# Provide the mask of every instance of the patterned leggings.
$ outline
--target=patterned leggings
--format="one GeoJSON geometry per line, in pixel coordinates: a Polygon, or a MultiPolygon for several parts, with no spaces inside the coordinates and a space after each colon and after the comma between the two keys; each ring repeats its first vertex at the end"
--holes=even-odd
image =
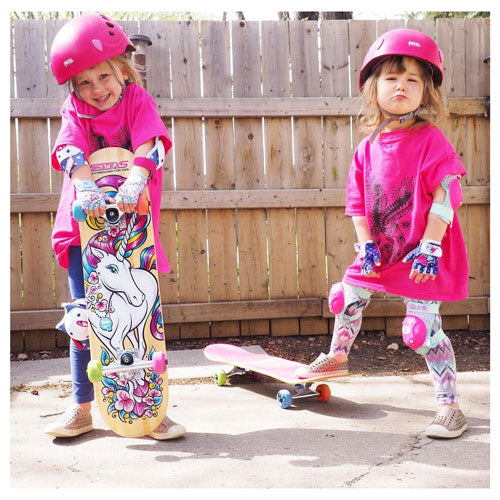
{"type": "MultiPolygon", "coordinates": [[[[330,355],[347,355],[360,329],[362,320],[362,312],[370,302],[371,291],[348,285],[344,283],[346,306],[344,313],[335,316],[335,325],[330,350],[330,355]]],[[[456,365],[454,352],[449,338],[445,334],[440,342],[428,351],[424,356],[433,381],[437,405],[445,405],[457,402],[456,383],[456,365]]],[[[441,316],[437,313],[432,322],[431,338],[441,327],[441,316]]],[[[405,298],[406,303],[410,302],[424,304],[428,304],[430,301],[405,298]]],[[[425,322],[428,318],[422,312],[422,318],[425,322]]],[[[412,314],[421,316],[418,313],[412,312],[412,314]]]]}

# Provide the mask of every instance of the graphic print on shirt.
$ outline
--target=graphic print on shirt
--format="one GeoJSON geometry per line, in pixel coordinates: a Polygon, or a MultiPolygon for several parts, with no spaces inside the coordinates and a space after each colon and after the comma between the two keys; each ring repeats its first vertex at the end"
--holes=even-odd
{"type": "Polygon", "coordinates": [[[111,143],[108,143],[105,137],[94,134],[91,130],[90,141],[90,151],[92,152],[109,147],[120,147],[131,151],[132,147],[130,133],[127,127],[123,124],[118,130],[111,138],[111,143]]]}
{"type": "Polygon", "coordinates": [[[411,212],[413,204],[413,194],[415,187],[415,179],[411,177],[406,177],[397,185],[386,191],[383,186],[370,176],[365,188],[368,219],[372,237],[379,249],[382,260],[381,269],[388,267],[400,261],[411,249],[411,245],[406,244],[411,227],[410,219],[407,215],[411,212]]]}

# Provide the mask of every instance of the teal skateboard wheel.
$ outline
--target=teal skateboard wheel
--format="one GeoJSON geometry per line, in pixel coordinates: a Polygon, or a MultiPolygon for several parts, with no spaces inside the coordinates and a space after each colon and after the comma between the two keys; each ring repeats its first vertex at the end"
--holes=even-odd
{"type": "Polygon", "coordinates": [[[281,408],[286,409],[290,407],[292,403],[292,394],[287,390],[280,390],[277,394],[276,398],[281,407],[281,408]]]}

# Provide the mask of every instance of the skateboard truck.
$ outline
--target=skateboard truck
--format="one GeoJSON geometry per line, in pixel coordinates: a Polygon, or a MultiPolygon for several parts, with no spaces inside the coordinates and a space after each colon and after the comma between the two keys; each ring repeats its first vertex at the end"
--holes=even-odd
{"type": "Polygon", "coordinates": [[[119,350],[117,353],[117,361],[108,365],[103,366],[101,362],[97,360],[91,360],[88,365],[87,369],[87,373],[90,381],[94,383],[99,382],[104,375],[111,373],[122,373],[125,379],[131,379],[135,377],[137,372],[144,369],[152,369],[156,374],[161,374],[166,372],[168,362],[164,351],[155,351],[151,359],[143,359],[139,357],[137,349],[129,349],[127,350],[119,350]]]}
{"type": "MultiPolygon", "coordinates": [[[[295,384],[292,393],[290,390],[284,389],[277,392],[276,399],[283,409],[289,408],[292,404],[293,400],[297,399],[315,397],[320,401],[325,402],[329,400],[331,396],[331,392],[330,387],[326,384],[320,384],[315,389],[311,389],[312,384],[312,383],[299,384],[295,384]]],[[[228,378],[238,375],[244,375],[250,373],[256,378],[261,374],[246,369],[235,366],[228,372],[221,370],[214,374],[214,380],[216,384],[220,386],[224,385],[228,378]]]]}
{"type": "Polygon", "coordinates": [[[293,393],[287,389],[283,389],[278,392],[276,398],[281,407],[285,409],[291,406],[293,400],[303,398],[315,397],[320,401],[324,402],[329,400],[331,396],[331,392],[329,386],[326,384],[321,384],[316,387],[315,390],[311,389],[312,382],[305,384],[295,384],[293,393]]]}

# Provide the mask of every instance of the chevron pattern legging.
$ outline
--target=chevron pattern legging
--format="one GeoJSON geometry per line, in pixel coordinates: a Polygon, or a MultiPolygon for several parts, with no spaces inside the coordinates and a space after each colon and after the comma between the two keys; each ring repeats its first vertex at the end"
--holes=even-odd
{"type": "MultiPolygon", "coordinates": [[[[456,380],[456,365],[454,352],[449,338],[445,335],[442,341],[424,355],[433,382],[437,404],[442,405],[457,403],[456,380]]],[[[371,299],[361,299],[351,287],[346,295],[349,299],[349,303],[343,315],[336,315],[332,341],[330,349],[330,355],[348,355],[353,343],[360,330],[362,319],[361,313],[368,305],[371,299]],[[355,317],[359,314],[355,320],[349,320],[349,317],[355,317]],[[355,300],[351,299],[355,295],[355,300]]],[[[441,328],[441,317],[433,322],[433,328],[441,328]]],[[[419,299],[417,302],[425,304],[427,302],[419,299]]],[[[344,283],[345,288],[350,287],[344,283]]],[[[406,299],[407,301],[416,299],[406,299]]]]}

